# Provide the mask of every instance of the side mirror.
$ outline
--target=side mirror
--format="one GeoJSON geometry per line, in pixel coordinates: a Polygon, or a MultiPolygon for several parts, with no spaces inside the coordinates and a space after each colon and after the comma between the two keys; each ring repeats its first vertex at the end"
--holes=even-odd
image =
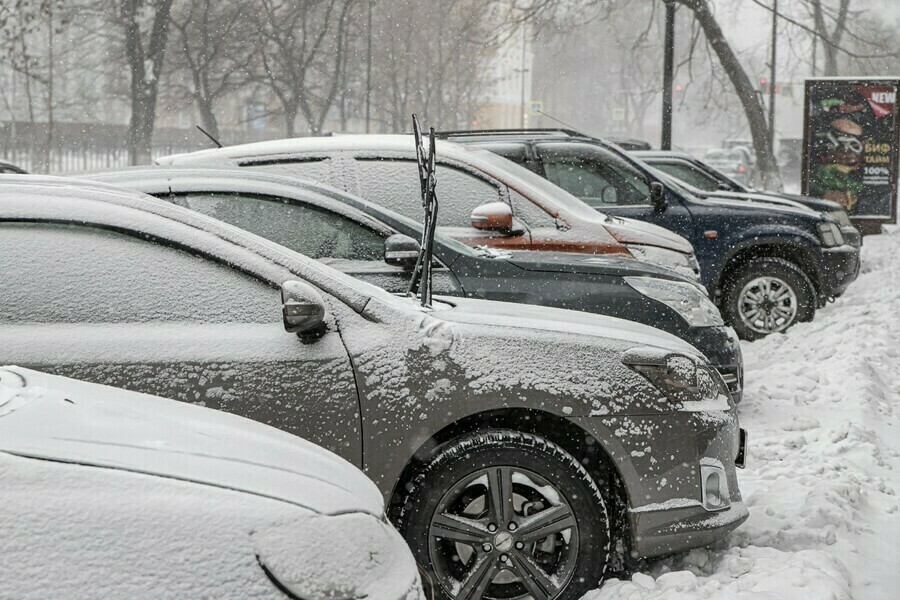
{"type": "Polygon", "coordinates": [[[325,306],[323,298],[317,290],[308,284],[298,281],[290,280],[283,283],[281,288],[284,329],[288,332],[303,336],[309,335],[318,336],[324,334],[325,328],[324,320],[325,316],[325,306]]]}
{"type": "Polygon", "coordinates": [[[513,229],[513,217],[511,207],[504,202],[499,201],[481,205],[474,209],[471,214],[471,224],[473,228],[485,231],[498,231],[508,233],[513,229]]]}
{"type": "Polygon", "coordinates": [[[401,234],[394,234],[386,239],[384,245],[384,260],[387,264],[409,270],[414,269],[420,250],[420,245],[418,241],[408,236],[401,234]]]}
{"type": "Polygon", "coordinates": [[[665,198],[665,189],[662,183],[656,182],[652,182],[650,185],[650,199],[655,211],[658,212],[664,212],[667,207],[667,202],[665,198]]]}

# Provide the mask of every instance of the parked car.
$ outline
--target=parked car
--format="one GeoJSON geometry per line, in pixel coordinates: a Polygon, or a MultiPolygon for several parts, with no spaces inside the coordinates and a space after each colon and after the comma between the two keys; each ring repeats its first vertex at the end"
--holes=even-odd
{"type": "Polygon", "coordinates": [[[576,598],[598,585],[623,556],[647,557],[704,545],[720,539],[747,518],[734,469],[745,457],[746,437],[739,430],[735,407],[720,375],[692,346],[660,330],[609,317],[546,307],[437,296],[432,309],[424,309],[416,299],[396,296],[236,227],[137,192],[76,180],[9,176],[0,181],[0,276],[6,289],[0,320],[0,361],[204,405],[267,423],[323,446],[365,470],[382,492],[391,515],[440,598],[495,598],[499,597],[576,598]]]}
{"type": "Polygon", "coordinates": [[[26,171],[22,169],[16,165],[5,161],[0,161],[0,175],[7,174],[26,174],[26,171]]]}
{"type": "Polygon", "coordinates": [[[831,217],[801,206],[790,207],[721,198],[700,199],[613,145],[589,136],[559,135],[533,136],[512,131],[506,134],[461,134],[450,138],[494,151],[519,162],[607,214],[645,220],[668,228],[692,241],[701,267],[702,281],[718,303],[727,322],[745,339],[756,339],[813,318],[816,309],[830,298],[840,296],[859,273],[859,249],[845,242],[840,226],[831,217]]]}
{"type": "Polygon", "coordinates": [[[311,443],[247,419],[180,402],[15,367],[0,367],[0,504],[0,548],[6,568],[0,586],[3,598],[255,598],[259,599],[361,597],[409,600],[423,597],[416,564],[403,539],[384,517],[384,502],[376,486],[351,464],[311,443]]]}
{"type": "Polygon", "coordinates": [[[705,198],[720,198],[746,200],[789,206],[802,205],[831,217],[839,224],[845,241],[857,247],[861,246],[862,240],[859,230],[854,227],[845,208],[837,202],[803,195],[780,192],[755,190],[739,183],[687,153],[658,151],[638,151],[630,153],[643,162],[676,179],[693,194],[705,198]]]}
{"type": "Polygon", "coordinates": [[[755,177],[755,171],[752,153],[746,146],[737,146],[730,148],[721,148],[709,149],[704,156],[704,161],[711,166],[745,185],[751,185],[755,177]]]}
{"type": "MultiPolygon", "coordinates": [[[[161,167],[144,167],[97,173],[86,178],[134,189],[198,211],[281,244],[391,292],[406,293],[419,248],[422,231],[419,223],[382,207],[321,184],[256,170],[161,167]]],[[[680,337],[701,351],[723,376],[737,404],[741,398],[743,371],[740,347],[733,329],[726,327],[704,289],[690,278],[652,264],[612,255],[599,257],[579,254],[471,248],[439,233],[435,237],[434,254],[440,265],[435,271],[434,291],[441,294],[566,308],[614,316],[656,327],[680,337]]]]}
{"type": "MultiPolygon", "coordinates": [[[[687,273],[700,274],[690,243],[663,228],[631,219],[609,219],[593,210],[583,202],[541,178],[489,152],[439,141],[436,147],[438,163],[436,174],[442,185],[437,192],[440,206],[438,226],[446,234],[468,245],[510,249],[629,255],[687,273]]],[[[386,207],[415,220],[423,218],[413,139],[411,135],[348,135],[344,136],[296,138],[232,146],[160,158],[158,164],[182,166],[235,166],[252,169],[260,169],[322,182],[386,207]]]]}

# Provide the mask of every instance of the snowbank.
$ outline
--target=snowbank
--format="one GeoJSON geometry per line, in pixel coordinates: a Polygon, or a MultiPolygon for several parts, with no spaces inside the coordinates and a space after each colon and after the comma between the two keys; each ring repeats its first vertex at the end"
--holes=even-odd
{"type": "Polygon", "coordinates": [[[843,298],[819,311],[815,321],[743,347],[747,364],[746,395],[739,409],[741,421],[750,434],[749,468],[739,474],[743,496],[752,516],[720,547],[698,550],[652,563],[646,574],[635,574],[630,581],[613,580],[585,596],[585,600],[783,599],[787,598],[885,600],[900,597],[900,450],[900,319],[900,233],[867,238],[863,250],[863,272],[843,298]]]}

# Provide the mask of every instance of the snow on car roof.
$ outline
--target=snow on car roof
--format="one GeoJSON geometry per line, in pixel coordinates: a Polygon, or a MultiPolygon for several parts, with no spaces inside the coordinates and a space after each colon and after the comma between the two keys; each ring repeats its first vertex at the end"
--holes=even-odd
{"type": "Polygon", "coordinates": [[[104,467],[201,483],[285,501],[322,514],[365,512],[380,518],[383,513],[383,498],[375,485],[351,464],[322,448],[280,430],[234,415],[172,400],[15,367],[0,367],[0,452],[39,459],[104,467]]]}
{"type": "MultiPolygon", "coordinates": [[[[169,190],[174,193],[201,192],[221,192],[248,193],[296,198],[300,198],[309,203],[356,220],[363,220],[379,232],[385,229],[380,219],[400,223],[421,232],[421,224],[384,206],[378,205],[323,183],[269,171],[200,165],[174,165],[170,166],[151,166],[95,172],[78,177],[88,180],[123,186],[150,194],[164,193],[169,190]]],[[[462,254],[476,255],[477,251],[437,231],[435,236],[443,244],[462,254]]]]}
{"type": "Polygon", "coordinates": [[[61,222],[93,222],[159,236],[168,235],[212,256],[221,257],[232,263],[235,258],[235,246],[244,250],[236,267],[280,283],[286,278],[285,269],[304,278],[340,299],[359,313],[373,296],[387,303],[395,303],[393,297],[381,289],[344,274],[321,263],[251,233],[204,215],[140,193],[111,185],[83,180],[44,176],[9,175],[0,180],[0,218],[31,219],[61,222]]]}

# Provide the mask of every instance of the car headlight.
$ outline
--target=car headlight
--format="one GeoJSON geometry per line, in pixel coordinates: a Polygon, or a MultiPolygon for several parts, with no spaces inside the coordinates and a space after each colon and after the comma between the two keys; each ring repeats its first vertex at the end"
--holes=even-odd
{"type": "Polygon", "coordinates": [[[693,284],[646,277],[625,277],[625,281],[633,288],[640,293],[667,306],[675,311],[691,326],[723,326],[724,322],[719,311],[706,294],[693,284]]]}
{"type": "Polygon", "coordinates": [[[837,224],[829,221],[817,223],[817,228],[821,242],[826,247],[832,247],[839,246],[844,244],[843,234],[837,224]]]}
{"type": "Polygon", "coordinates": [[[846,210],[842,209],[837,209],[839,210],[830,211],[824,214],[826,214],[837,222],[839,226],[844,227],[852,226],[849,216],[846,210]]]}
{"type": "Polygon", "coordinates": [[[700,270],[699,265],[693,253],[687,254],[653,246],[635,245],[626,244],[625,246],[635,258],[674,270],[695,280],[699,281],[700,277],[700,270]]]}
{"type": "Polygon", "coordinates": [[[714,368],[701,359],[675,353],[668,353],[655,349],[636,348],[625,352],[622,358],[623,363],[644,377],[671,401],[680,405],[683,410],[705,411],[710,410],[727,410],[729,406],[729,394],[724,381],[714,368]]]}
{"type": "Polygon", "coordinates": [[[409,592],[419,589],[420,582],[416,564],[404,540],[392,526],[370,514],[348,513],[339,515],[311,515],[305,518],[275,524],[251,532],[253,543],[261,570],[275,586],[305,600],[322,600],[338,598],[406,598],[412,596],[409,592]]]}

